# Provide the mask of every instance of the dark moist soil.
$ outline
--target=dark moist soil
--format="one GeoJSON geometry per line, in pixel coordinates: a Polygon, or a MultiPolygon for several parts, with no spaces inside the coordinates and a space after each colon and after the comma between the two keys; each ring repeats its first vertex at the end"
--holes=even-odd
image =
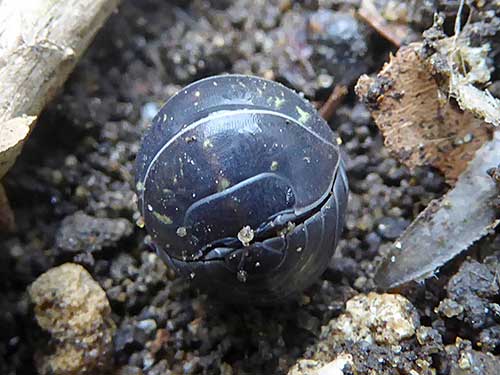
{"type": "MultiPolygon", "coordinates": [[[[345,232],[338,248],[338,254],[320,280],[289,305],[269,308],[223,306],[190,288],[184,280],[177,280],[151,250],[145,231],[134,224],[139,220],[133,189],[133,165],[139,142],[148,122],[165,100],[186,84],[204,76],[228,72],[251,73],[277,80],[305,93],[312,101],[323,102],[335,83],[352,84],[362,72],[376,72],[392,50],[390,45],[347,13],[334,13],[341,8],[338,1],[300,1],[301,5],[285,1],[235,0],[192,1],[126,0],[102,30],[57,99],[49,106],[5,183],[17,220],[17,233],[2,237],[0,244],[0,374],[35,374],[34,351],[46,346],[47,338],[35,323],[25,288],[47,269],[69,260],[82,264],[107,292],[116,326],[114,366],[125,374],[241,374],[283,374],[317,341],[321,326],[343,311],[345,301],[358,293],[375,290],[372,278],[376,265],[391,243],[432,199],[441,196],[447,188],[442,177],[427,168],[411,173],[390,158],[368,112],[351,93],[330,123],[344,141],[351,192],[345,232]],[[342,19],[345,30],[330,30],[325,26],[342,19]]],[[[441,345],[454,343],[457,336],[471,341],[473,349],[498,354],[500,350],[500,311],[498,289],[500,237],[494,234],[481,242],[473,253],[477,261],[461,259],[446,268],[437,279],[405,292],[418,309],[422,326],[433,327],[428,344],[405,343],[399,365],[395,366],[393,349],[357,344],[346,347],[364,361],[359,373],[375,368],[378,374],[406,374],[412,360],[424,358],[443,375],[449,373],[449,364],[458,354],[444,354],[441,345]]],[[[421,31],[430,25],[432,11],[417,9],[415,31],[421,31]]],[[[346,2],[351,9],[358,3],[346,2]]]]}

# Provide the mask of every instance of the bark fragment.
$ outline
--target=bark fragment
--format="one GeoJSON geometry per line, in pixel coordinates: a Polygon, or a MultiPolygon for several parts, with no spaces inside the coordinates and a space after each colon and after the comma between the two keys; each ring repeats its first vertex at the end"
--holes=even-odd
{"type": "Polygon", "coordinates": [[[427,164],[431,165],[442,171],[449,183],[455,181],[484,142],[490,138],[491,130],[489,126],[469,112],[464,112],[451,100],[442,94],[436,81],[419,55],[422,43],[414,43],[400,49],[383,68],[376,78],[371,78],[365,75],[361,76],[356,87],[356,92],[369,107],[376,123],[384,136],[385,144],[400,161],[410,168],[427,164]]]}
{"type": "Polygon", "coordinates": [[[28,136],[32,127],[35,122],[36,118],[35,116],[21,116],[6,121],[0,124],[0,178],[2,178],[13,165],[15,160],[21,151],[23,143],[28,136]]]}

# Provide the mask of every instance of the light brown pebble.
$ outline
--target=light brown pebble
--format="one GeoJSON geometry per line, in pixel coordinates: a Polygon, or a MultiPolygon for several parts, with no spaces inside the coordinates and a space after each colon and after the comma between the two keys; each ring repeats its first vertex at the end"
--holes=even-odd
{"type": "Polygon", "coordinates": [[[115,326],[111,318],[111,309],[105,293],[99,285],[81,265],[67,263],[51,269],[39,277],[29,288],[29,294],[34,305],[34,310],[36,319],[41,328],[49,332],[51,337],[48,347],[52,354],[41,355],[37,367],[40,374],[68,375],[100,373],[111,365],[112,345],[112,338],[115,330],[115,326]]]}

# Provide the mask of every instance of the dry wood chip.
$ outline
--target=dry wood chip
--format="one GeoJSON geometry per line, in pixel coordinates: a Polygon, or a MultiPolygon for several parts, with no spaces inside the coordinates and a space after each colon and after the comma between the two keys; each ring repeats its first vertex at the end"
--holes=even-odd
{"type": "Polygon", "coordinates": [[[400,48],[396,55],[390,58],[376,78],[371,78],[365,75],[360,77],[356,87],[356,92],[369,107],[376,123],[384,137],[386,146],[400,161],[410,168],[423,165],[431,165],[442,171],[448,182],[453,183],[466,168],[469,161],[473,159],[476,150],[491,137],[491,127],[475,117],[472,113],[461,111],[454,101],[441,94],[437,83],[418,54],[422,44],[414,43],[408,46],[400,48]]]}
{"type": "Polygon", "coordinates": [[[32,127],[35,122],[36,118],[35,116],[20,116],[0,123],[0,177],[1,179],[14,163],[21,150],[23,143],[28,136],[32,127]]]}

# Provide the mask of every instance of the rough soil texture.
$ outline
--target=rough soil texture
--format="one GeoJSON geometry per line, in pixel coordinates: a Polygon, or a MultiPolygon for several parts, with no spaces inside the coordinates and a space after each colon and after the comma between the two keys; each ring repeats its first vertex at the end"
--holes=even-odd
{"type": "MultiPolygon", "coordinates": [[[[35,358],[50,340],[37,323],[26,288],[48,269],[70,261],[83,265],[108,296],[116,331],[109,365],[115,374],[286,374],[301,358],[326,364],[338,358],[337,365],[347,374],[494,374],[499,365],[494,356],[500,354],[500,315],[498,291],[500,236],[493,234],[482,241],[469,254],[473,259],[459,259],[441,272],[436,279],[404,292],[413,315],[415,334],[399,336],[401,341],[394,345],[384,341],[348,340],[327,334],[330,321],[345,313],[345,302],[359,294],[374,291],[373,275],[377,265],[391,244],[431,199],[441,196],[448,189],[441,175],[423,167],[411,173],[388,155],[382,139],[363,104],[357,103],[352,91],[330,122],[343,141],[351,190],[346,226],[337,254],[320,280],[287,306],[262,308],[224,306],[198,293],[173,274],[150,249],[145,230],[141,229],[132,186],[134,161],[142,132],[163,102],[185,84],[203,76],[227,72],[252,73],[275,79],[304,92],[312,101],[324,101],[333,85],[358,74],[378,72],[392,48],[388,42],[344,12],[346,30],[324,29],[322,22],[336,16],[330,12],[342,8],[338,1],[303,1],[297,4],[287,1],[235,0],[191,1],[127,0],[105,26],[55,102],[46,110],[18,162],[5,179],[5,188],[16,216],[18,232],[0,238],[0,374],[35,374],[35,358]],[[292,48],[280,48],[280,35],[294,35],[292,48]],[[79,220],[96,229],[87,235],[78,224],[79,220]],[[354,73],[342,65],[347,58],[354,73]]],[[[432,24],[432,12],[418,12],[420,19],[414,29],[420,32],[432,24]]]]}

